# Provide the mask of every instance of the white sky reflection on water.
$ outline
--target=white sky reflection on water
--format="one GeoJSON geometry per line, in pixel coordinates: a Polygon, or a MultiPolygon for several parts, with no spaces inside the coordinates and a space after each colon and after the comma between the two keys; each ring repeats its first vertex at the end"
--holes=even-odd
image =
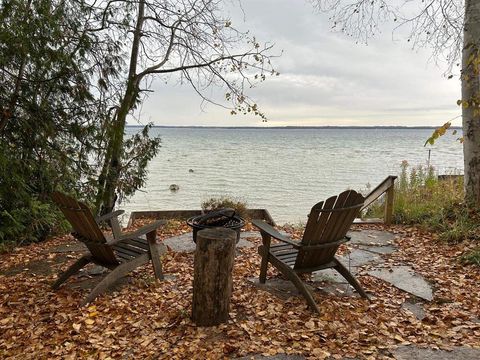
{"type": "Polygon", "coordinates": [[[401,160],[406,160],[413,165],[425,165],[431,147],[431,163],[441,174],[463,169],[462,146],[455,140],[458,136],[447,135],[439,140],[435,146],[426,148],[423,144],[433,130],[426,129],[236,129],[154,128],[162,136],[162,147],[157,157],[151,161],[148,183],[143,192],[138,192],[130,202],[120,206],[128,211],[150,210],[199,209],[201,201],[211,196],[228,195],[243,198],[251,208],[267,208],[278,223],[304,221],[310,209],[315,203],[349,188],[357,190],[365,188],[367,183],[374,186],[387,176],[399,174],[401,160]],[[178,184],[181,189],[176,193],[169,191],[170,184],[178,184]]]}

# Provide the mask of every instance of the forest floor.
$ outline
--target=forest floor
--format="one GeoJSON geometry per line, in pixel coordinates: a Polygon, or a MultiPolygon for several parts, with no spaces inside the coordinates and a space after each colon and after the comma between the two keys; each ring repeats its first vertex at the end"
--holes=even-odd
{"type": "MultiPolygon", "coordinates": [[[[229,322],[223,325],[207,328],[197,327],[190,319],[191,309],[194,253],[169,249],[162,259],[166,280],[155,282],[151,264],[140,267],[111,291],[99,297],[88,306],[80,307],[79,303],[104,273],[95,266],[70,280],[56,292],[50,288],[58,272],[67,268],[85,249],[69,235],[50,239],[45,242],[18,248],[11,253],[0,255],[0,358],[38,359],[45,358],[107,358],[137,359],[141,358],[190,359],[249,358],[310,359],[400,359],[412,358],[412,351],[427,351],[417,358],[441,359],[446,358],[472,359],[480,357],[480,267],[460,264],[458,257],[474,245],[466,243],[451,245],[439,241],[435,235],[413,227],[369,225],[356,225],[353,230],[370,231],[387,231],[393,234],[394,252],[379,255],[385,266],[409,266],[432,287],[432,299],[422,300],[369,273],[370,265],[360,265],[356,272],[358,279],[371,298],[371,302],[361,299],[353,291],[335,292],[322,291],[317,283],[309,283],[316,288],[315,299],[321,310],[320,315],[311,312],[302,297],[296,295],[285,297],[258,287],[252,279],[258,277],[260,260],[256,250],[261,241],[257,235],[247,239],[255,246],[238,248],[233,271],[233,290],[229,322]],[[410,309],[407,303],[421,305],[420,313],[410,309]]],[[[159,242],[190,231],[182,221],[171,221],[158,232],[159,242]]],[[[266,284],[282,276],[270,265],[266,284]]],[[[302,235],[298,229],[287,226],[283,229],[297,239],[302,235]]],[[[340,253],[345,255],[350,249],[342,245],[340,253]]]]}

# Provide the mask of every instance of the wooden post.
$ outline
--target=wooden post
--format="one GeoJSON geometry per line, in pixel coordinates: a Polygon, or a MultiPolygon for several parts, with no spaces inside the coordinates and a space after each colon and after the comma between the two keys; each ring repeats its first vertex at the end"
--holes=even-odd
{"type": "Polygon", "coordinates": [[[388,225],[391,225],[393,219],[393,215],[394,195],[394,186],[392,181],[392,185],[387,189],[386,194],[385,210],[384,219],[384,223],[388,225]]]}
{"type": "Polygon", "coordinates": [[[234,260],[236,239],[237,235],[234,230],[223,228],[213,228],[201,230],[197,233],[196,248],[194,263],[193,297],[192,308],[192,320],[199,326],[212,326],[227,322],[229,315],[229,307],[233,284],[232,277],[232,272],[234,260]]]}

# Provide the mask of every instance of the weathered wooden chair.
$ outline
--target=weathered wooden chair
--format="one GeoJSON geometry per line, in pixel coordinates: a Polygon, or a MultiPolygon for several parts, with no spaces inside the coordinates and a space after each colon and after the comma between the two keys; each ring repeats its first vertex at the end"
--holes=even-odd
{"type": "Polygon", "coordinates": [[[343,264],[335,258],[335,253],[340,245],[350,240],[346,234],[364,203],[364,197],[351,189],[336,196],[331,197],[324,201],[318,203],[312,207],[301,241],[294,241],[276,231],[273,227],[261,220],[252,220],[253,225],[260,229],[263,244],[259,248],[258,252],[262,256],[259,282],[265,284],[268,262],[273,265],[296,286],[299,291],[306,299],[311,309],[319,313],[319,309],[311,293],[299,277],[297,273],[307,273],[328,268],[334,268],[354,287],[361,296],[368,299],[367,295],[358,282],[343,264]],[[272,237],[280,241],[280,244],[271,244],[272,237]]]}
{"type": "Polygon", "coordinates": [[[89,303],[115,282],[126,275],[134,269],[152,260],[154,272],[157,279],[163,279],[162,267],[160,257],[166,250],[165,245],[156,243],[156,229],[163,225],[165,221],[157,221],[130,233],[122,233],[117,217],[124,211],[117,211],[95,218],[87,206],[73,198],[59,192],[53,192],[52,198],[73,228],[72,236],[84,243],[89,250],[89,254],[84,255],[60,275],[52,287],[56,289],[69,278],[89,263],[94,263],[111,270],[83,301],[82,305],[89,303]],[[110,221],[113,232],[113,239],[107,239],[98,225],[105,221],[110,221]],[[146,234],[146,239],[139,237],[146,234]]]}

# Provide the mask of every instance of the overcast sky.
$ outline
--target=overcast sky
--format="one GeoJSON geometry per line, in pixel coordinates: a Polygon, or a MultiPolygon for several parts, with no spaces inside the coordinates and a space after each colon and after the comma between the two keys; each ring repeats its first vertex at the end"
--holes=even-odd
{"type": "MultiPolygon", "coordinates": [[[[250,93],[268,117],[268,123],[263,125],[259,118],[238,115],[231,116],[228,110],[210,105],[202,108],[200,99],[188,86],[170,85],[157,81],[152,84],[154,91],[142,106],[141,123],[150,121],[158,125],[235,126],[305,126],[309,125],[368,126],[381,125],[424,126],[438,126],[461,114],[456,102],[460,97],[460,84],[458,79],[447,80],[443,75],[446,65],[436,65],[430,58],[429,49],[412,51],[411,47],[399,33],[393,35],[387,27],[379,37],[370,40],[369,45],[357,44],[343,34],[331,32],[328,16],[314,12],[310,4],[303,0],[243,0],[244,17],[232,11],[233,24],[242,29],[248,29],[261,41],[274,43],[278,52],[283,51],[283,55],[275,61],[275,67],[280,73],[280,77],[270,78],[250,93]]],[[[461,121],[457,118],[452,124],[460,125],[461,121]]]]}

